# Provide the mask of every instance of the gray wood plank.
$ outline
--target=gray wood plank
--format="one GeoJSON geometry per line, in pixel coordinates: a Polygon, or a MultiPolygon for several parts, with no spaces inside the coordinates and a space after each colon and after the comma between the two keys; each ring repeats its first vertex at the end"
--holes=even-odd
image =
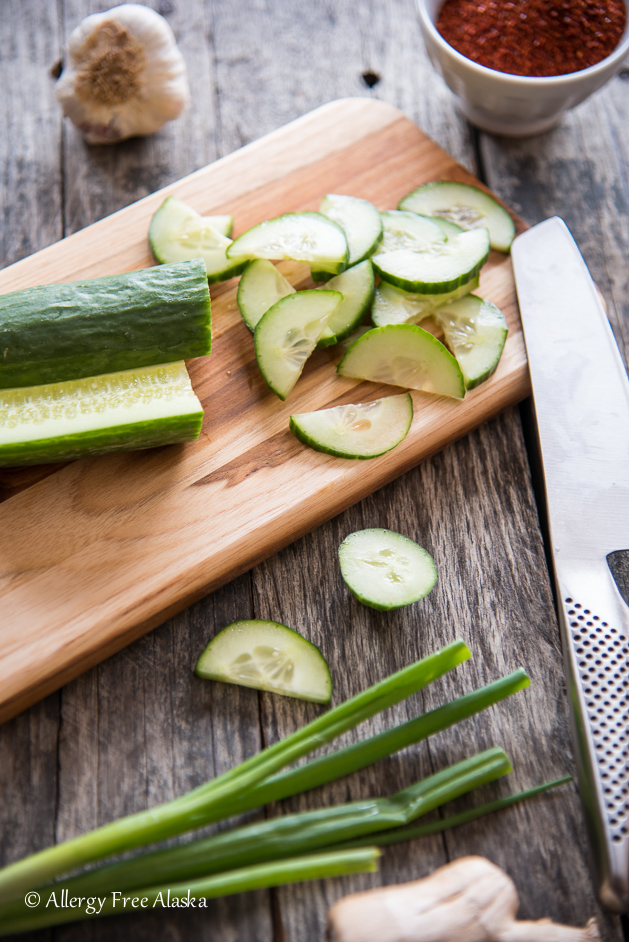
{"type": "MultiPolygon", "coordinates": [[[[7,0],[2,9],[2,20],[11,27],[3,32],[1,67],[3,93],[0,99],[0,266],[4,266],[59,239],[63,235],[61,209],[60,119],[47,69],[58,56],[58,23],[56,6],[48,3],[44,8],[35,0],[7,0]],[[31,69],[33,60],[42,64],[40,69],[31,69]],[[37,21],[38,29],[30,28],[37,21]]],[[[58,784],[57,755],[59,728],[59,697],[57,693],[0,728],[0,866],[53,843],[58,784]]],[[[50,938],[50,932],[38,934],[41,940],[50,938]]]]}

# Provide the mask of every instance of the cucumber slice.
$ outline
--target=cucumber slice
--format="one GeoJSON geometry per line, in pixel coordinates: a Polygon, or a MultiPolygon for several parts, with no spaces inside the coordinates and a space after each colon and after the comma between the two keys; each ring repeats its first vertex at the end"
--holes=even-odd
{"type": "Polygon", "coordinates": [[[206,263],[208,283],[212,284],[239,275],[244,265],[227,259],[225,252],[231,241],[210,221],[217,218],[223,220],[222,227],[232,217],[203,217],[186,204],[174,197],[168,197],[153,215],[149,229],[149,243],[155,259],[160,263],[185,261],[201,257],[206,263]]]}
{"type": "Polygon", "coordinates": [[[446,342],[454,354],[461,368],[464,377],[466,389],[471,389],[483,382],[496,370],[505,345],[508,329],[504,316],[497,306],[474,295],[471,295],[435,311],[435,318],[444,331],[446,342]]]}
{"type": "Polygon", "coordinates": [[[449,293],[469,281],[478,273],[489,256],[489,234],[486,228],[461,233],[446,241],[434,242],[421,251],[402,249],[373,256],[372,261],[376,273],[384,280],[407,291],[425,294],[449,293]]]}
{"type": "Polygon", "coordinates": [[[402,199],[398,208],[430,216],[438,216],[455,223],[466,230],[486,227],[490,230],[491,247],[500,251],[508,252],[515,235],[515,224],[508,212],[494,197],[472,185],[451,181],[438,181],[419,187],[402,199]]]}
{"type": "Polygon", "coordinates": [[[282,298],[295,293],[295,290],[272,262],[265,259],[256,259],[247,263],[239,282],[237,296],[237,302],[243,319],[249,330],[253,333],[258,322],[266,311],[282,298]]]}
{"type": "Polygon", "coordinates": [[[351,533],[339,546],[339,561],[343,578],[353,595],[364,604],[379,610],[389,610],[408,605],[426,596],[433,588],[437,580],[437,570],[432,556],[415,542],[400,534],[387,529],[373,528],[351,533]]]}
{"type": "Polygon", "coordinates": [[[461,370],[455,358],[435,336],[416,325],[403,324],[373,328],[357,340],[346,352],[337,369],[339,374],[365,380],[411,388],[455,398],[462,398],[465,394],[465,386],[461,370]]]}
{"type": "Polygon", "coordinates": [[[318,451],[344,458],[370,459],[383,454],[392,449],[404,439],[410,427],[413,415],[411,394],[406,394],[384,398],[368,403],[341,405],[311,413],[304,413],[290,416],[290,429],[299,440],[318,451]]]}
{"type": "Polygon", "coordinates": [[[183,361],[45,385],[0,390],[0,467],[64,461],[121,450],[151,448],[159,445],[192,441],[199,437],[203,416],[202,406],[193,391],[183,361]]]}
{"type": "MultiPolygon", "coordinates": [[[[347,269],[327,282],[326,289],[340,292],[343,296],[342,300],[334,311],[328,322],[328,330],[335,335],[335,342],[343,340],[358,326],[371,305],[374,295],[374,277],[372,263],[368,259],[347,269]]],[[[318,346],[322,345],[320,340],[318,346]]]]}
{"type": "Polygon", "coordinates": [[[0,363],[0,388],[40,385],[164,363],[209,354],[211,346],[210,301],[204,261],[195,260],[79,282],[57,284],[24,289],[0,297],[1,350],[0,363]]]}
{"type": "MultiPolygon", "coordinates": [[[[263,314],[279,300],[291,294],[296,293],[294,289],[273,263],[265,259],[256,259],[247,263],[239,283],[237,300],[241,314],[245,323],[252,333],[263,314]]],[[[316,346],[324,347],[337,343],[337,337],[327,326],[316,346]]]]}
{"type": "Polygon", "coordinates": [[[448,239],[465,231],[461,226],[455,223],[438,216],[433,216],[432,219],[438,225],[445,236],[448,239]]]}
{"type": "Polygon", "coordinates": [[[237,238],[227,249],[227,257],[233,261],[244,262],[252,258],[289,259],[306,262],[316,269],[335,274],[346,268],[348,253],[347,242],[343,231],[336,223],[319,213],[313,212],[287,213],[256,225],[237,238]]]}
{"type": "Polygon", "coordinates": [[[272,692],[327,705],[331,699],[332,681],[327,662],[317,647],[297,632],[277,622],[262,620],[243,620],[232,623],[220,631],[207,646],[197,661],[195,673],[200,677],[272,692]]]}
{"type": "Polygon", "coordinates": [[[428,246],[434,243],[444,242],[446,238],[440,227],[427,216],[421,216],[416,213],[397,210],[382,212],[381,217],[383,225],[383,236],[381,244],[378,250],[378,254],[391,252],[403,249],[408,249],[412,251],[423,251],[428,246]]]}
{"type": "Polygon", "coordinates": [[[433,295],[425,295],[406,292],[386,282],[382,281],[376,290],[371,315],[372,322],[376,326],[384,326],[388,324],[400,324],[404,323],[417,324],[434,313],[437,308],[449,302],[465,296],[478,287],[480,278],[476,276],[470,281],[451,292],[433,295]]]}
{"type": "MultiPolygon", "coordinates": [[[[348,267],[355,265],[372,255],[378,246],[381,238],[383,229],[380,214],[374,205],[366,200],[350,196],[331,194],[327,194],[322,199],[319,211],[328,218],[332,220],[342,228],[346,237],[349,253],[347,263],[348,267]]],[[[314,281],[316,271],[313,275],[314,281]]]]}
{"type": "Polygon", "coordinates": [[[207,223],[224,236],[228,238],[231,238],[233,227],[233,215],[223,214],[203,217],[207,223]]]}
{"type": "Polygon", "coordinates": [[[342,299],[340,292],[318,289],[296,292],[281,299],[266,312],[256,326],[254,337],[256,358],[262,374],[269,387],[284,401],[300,376],[306,361],[326,328],[329,318],[342,299]]]}

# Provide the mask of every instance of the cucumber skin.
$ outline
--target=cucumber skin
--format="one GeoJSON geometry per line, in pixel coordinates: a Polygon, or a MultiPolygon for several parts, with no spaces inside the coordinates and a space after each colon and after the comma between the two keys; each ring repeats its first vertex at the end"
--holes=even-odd
{"type": "Polygon", "coordinates": [[[199,412],[118,426],[70,435],[9,445],[0,446],[0,467],[12,467],[62,462],[114,452],[145,449],[171,444],[195,441],[200,435],[203,418],[203,411],[199,412]]]}
{"type": "Polygon", "coordinates": [[[87,281],[23,289],[0,297],[0,388],[33,386],[170,362],[208,354],[211,348],[211,308],[205,264],[201,258],[87,281]]]}

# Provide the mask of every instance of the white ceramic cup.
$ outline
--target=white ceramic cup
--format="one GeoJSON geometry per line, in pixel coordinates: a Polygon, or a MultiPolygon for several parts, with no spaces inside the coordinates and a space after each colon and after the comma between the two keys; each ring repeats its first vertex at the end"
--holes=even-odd
{"type": "Polygon", "coordinates": [[[435,22],[443,0],[416,0],[421,27],[430,60],[437,71],[457,97],[461,109],[470,122],[482,129],[496,134],[512,136],[528,136],[544,132],[558,123],[563,111],[577,105],[605,83],[620,69],[624,58],[629,52],[629,17],[620,43],[610,55],[596,64],[581,71],[560,76],[544,77],[529,77],[500,72],[478,64],[461,54],[445,41],[435,27],[435,22]]]}

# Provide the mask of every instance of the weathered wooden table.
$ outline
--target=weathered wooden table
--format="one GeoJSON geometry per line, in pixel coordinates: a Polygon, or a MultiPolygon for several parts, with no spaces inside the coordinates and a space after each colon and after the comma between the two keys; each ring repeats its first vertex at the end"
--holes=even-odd
{"type": "MultiPolygon", "coordinates": [[[[456,804],[457,809],[573,770],[559,642],[527,449],[527,405],[511,409],[183,613],[0,728],[0,861],[7,862],[128,813],[176,796],[229,767],[318,714],[317,707],[240,688],[204,683],[190,669],[214,631],[236,618],[267,617],[286,622],[319,644],[333,668],[336,702],[456,637],[463,637],[475,653],[472,661],[384,719],[399,720],[523,665],[532,677],[530,691],[348,780],[286,803],[291,810],[392,791],[468,753],[498,743],[512,755],[516,771],[506,780],[456,804]],[[338,543],[348,532],[366,526],[386,526],[415,538],[436,557],[441,581],[426,602],[394,614],[377,613],[350,599],[334,563],[338,543]]],[[[394,103],[532,224],[555,212],[567,220],[606,299],[621,352],[629,341],[629,189],[629,99],[627,70],[545,136],[519,142],[476,133],[456,112],[452,98],[426,60],[412,0],[354,3],[163,1],[155,4],[173,26],[189,68],[194,103],[184,116],[154,137],[109,148],[88,148],[61,118],[48,72],[73,27],[98,5],[76,0],[3,0],[0,69],[2,85],[0,262],[7,265],[210,162],[330,99],[363,94],[394,103]]],[[[379,876],[307,884],[213,902],[206,914],[156,911],[33,934],[32,939],[173,939],[308,942],[322,938],[326,910],[332,901],[354,888],[420,877],[446,861],[468,853],[484,854],[508,870],[520,888],[522,918],[552,918],[580,925],[596,913],[604,940],[623,939],[621,922],[598,909],[589,879],[582,813],[574,785],[449,833],[386,850],[379,876]]],[[[382,729],[380,717],[368,726],[382,729]]]]}

